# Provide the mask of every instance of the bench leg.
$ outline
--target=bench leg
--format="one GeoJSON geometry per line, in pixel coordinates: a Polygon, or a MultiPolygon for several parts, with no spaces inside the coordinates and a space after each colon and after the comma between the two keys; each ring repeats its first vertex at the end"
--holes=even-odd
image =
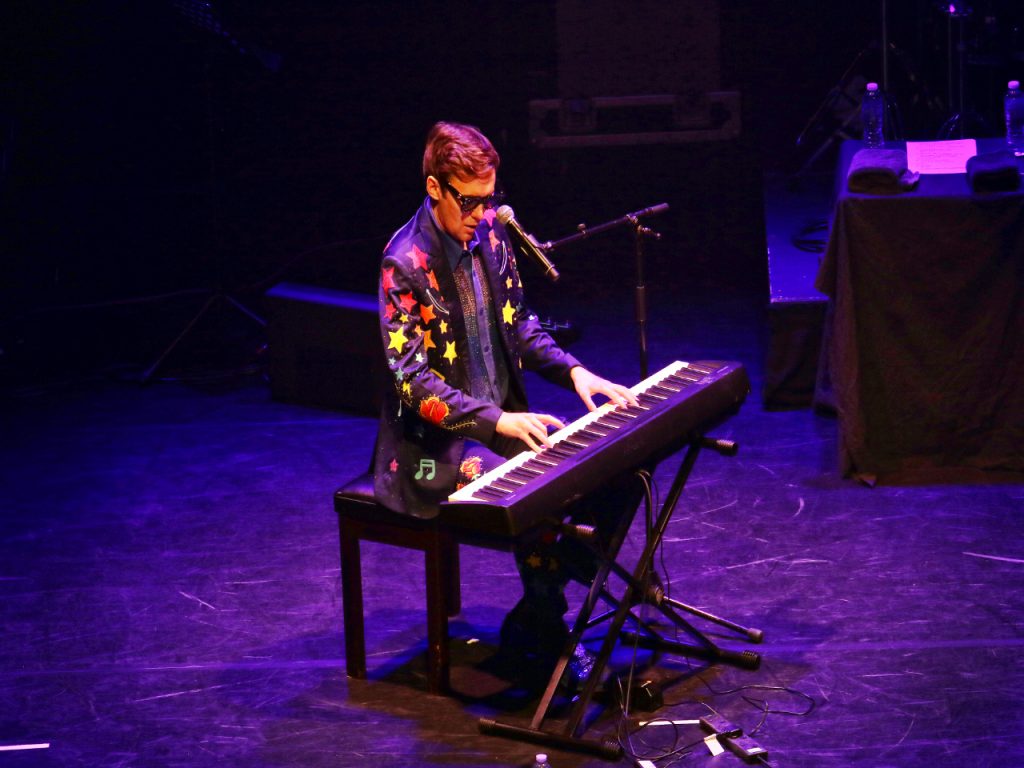
{"type": "Polygon", "coordinates": [[[449,535],[442,540],[442,556],[445,569],[447,614],[450,618],[458,615],[461,611],[460,553],[458,543],[452,540],[449,535]]]}
{"type": "Polygon", "coordinates": [[[364,615],[359,538],[343,520],[340,529],[341,567],[346,667],[346,672],[349,677],[364,679],[366,675],[364,624],[364,615]]]}
{"type": "Polygon", "coordinates": [[[449,539],[435,530],[430,533],[430,539],[425,548],[428,638],[427,664],[428,668],[428,690],[435,694],[445,694],[449,688],[449,673],[450,663],[449,652],[448,599],[450,591],[450,565],[446,556],[451,548],[449,539]]]}

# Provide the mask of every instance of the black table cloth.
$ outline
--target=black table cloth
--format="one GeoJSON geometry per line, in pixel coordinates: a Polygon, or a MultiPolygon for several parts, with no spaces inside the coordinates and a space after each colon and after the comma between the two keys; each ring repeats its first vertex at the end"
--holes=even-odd
{"type": "MultiPolygon", "coordinates": [[[[1024,191],[978,194],[969,189],[966,174],[923,175],[913,191],[883,196],[849,193],[844,182],[849,162],[861,142],[847,142],[842,148],[837,177],[837,196],[828,245],[815,283],[830,299],[817,401],[834,406],[839,422],[840,471],[868,480],[930,478],[1024,478],[1024,191]]],[[[1002,140],[978,140],[978,153],[1006,148],[1002,140]]]]}

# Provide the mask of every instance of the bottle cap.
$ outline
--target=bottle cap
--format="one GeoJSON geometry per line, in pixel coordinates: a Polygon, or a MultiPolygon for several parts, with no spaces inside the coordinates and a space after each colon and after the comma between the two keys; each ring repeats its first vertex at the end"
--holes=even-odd
{"type": "Polygon", "coordinates": [[[1008,89],[1012,90],[1016,90],[1020,88],[1020,83],[1016,80],[1012,80],[1008,82],[1008,89]]]}
{"type": "Polygon", "coordinates": [[[874,82],[868,82],[865,89],[869,92],[876,92],[878,89],[878,84],[874,82]]]}

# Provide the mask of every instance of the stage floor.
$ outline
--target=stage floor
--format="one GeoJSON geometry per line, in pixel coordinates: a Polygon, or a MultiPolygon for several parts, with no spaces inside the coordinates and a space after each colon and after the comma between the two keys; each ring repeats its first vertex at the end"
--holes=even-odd
{"type": "MultiPolygon", "coordinates": [[[[502,617],[519,596],[519,584],[510,554],[463,548],[463,612],[453,623],[453,679],[458,695],[441,699],[425,693],[423,575],[420,557],[374,544],[364,547],[369,680],[349,680],[344,671],[337,528],[330,498],[337,485],[366,467],[376,420],[274,401],[259,375],[199,382],[155,381],[146,386],[97,378],[38,384],[6,392],[2,407],[3,553],[0,571],[0,746],[49,744],[48,748],[4,753],[3,765],[102,766],[519,766],[539,750],[528,744],[478,734],[477,717],[527,718],[533,706],[489,667],[502,617]]],[[[765,326],[763,296],[722,294],[710,301],[653,302],[651,370],[675,359],[736,359],[749,366],[754,392],[740,412],[715,433],[740,442],[736,458],[702,454],[656,561],[671,596],[765,631],[762,667],[752,672],[639,653],[637,677],[663,687],[665,706],[655,716],[686,721],[713,707],[748,731],[779,766],[1004,766],[1017,757],[1024,709],[1023,485],[864,487],[836,475],[835,422],[808,410],[765,412],[759,403],[765,326]]],[[[662,766],[741,765],[732,754],[712,758],[693,726],[637,728],[651,713],[622,714],[609,704],[587,734],[620,735],[633,752],[662,766]]],[[[639,378],[627,304],[578,309],[583,336],[573,350],[597,370],[631,384],[639,378]]],[[[538,384],[534,407],[571,418],[581,414],[573,396],[538,384]]],[[[547,748],[555,767],[608,765],[598,758],[547,748]]],[[[632,655],[622,648],[615,673],[626,675],[632,655]]],[[[658,471],[658,489],[666,494],[672,465],[658,471]]],[[[635,530],[626,549],[637,552],[641,533],[635,530]]],[[[723,646],[750,648],[721,634],[723,646]]]]}

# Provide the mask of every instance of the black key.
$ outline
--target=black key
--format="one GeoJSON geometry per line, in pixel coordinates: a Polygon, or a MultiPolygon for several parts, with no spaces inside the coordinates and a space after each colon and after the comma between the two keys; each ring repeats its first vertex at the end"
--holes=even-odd
{"type": "Polygon", "coordinates": [[[536,455],[525,462],[523,466],[535,469],[541,472],[546,472],[557,465],[560,461],[555,457],[550,457],[547,459],[542,459],[536,455]]]}
{"type": "Polygon", "coordinates": [[[557,444],[566,446],[580,450],[586,447],[587,443],[581,441],[577,441],[577,435],[573,434],[572,436],[564,439],[557,444]]]}
{"type": "Polygon", "coordinates": [[[506,490],[511,493],[519,490],[522,486],[522,484],[509,481],[504,478],[497,478],[490,483],[490,487],[498,489],[506,490]]]}
{"type": "Polygon", "coordinates": [[[541,472],[536,471],[529,469],[524,466],[520,466],[512,470],[508,474],[509,477],[513,477],[521,480],[525,483],[530,481],[538,477],[543,476],[541,472]]]}
{"type": "Polygon", "coordinates": [[[483,500],[499,500],[511,494],[510,493],[490,486],[486,486],[474,492],[474,496],[483,500]]]}

